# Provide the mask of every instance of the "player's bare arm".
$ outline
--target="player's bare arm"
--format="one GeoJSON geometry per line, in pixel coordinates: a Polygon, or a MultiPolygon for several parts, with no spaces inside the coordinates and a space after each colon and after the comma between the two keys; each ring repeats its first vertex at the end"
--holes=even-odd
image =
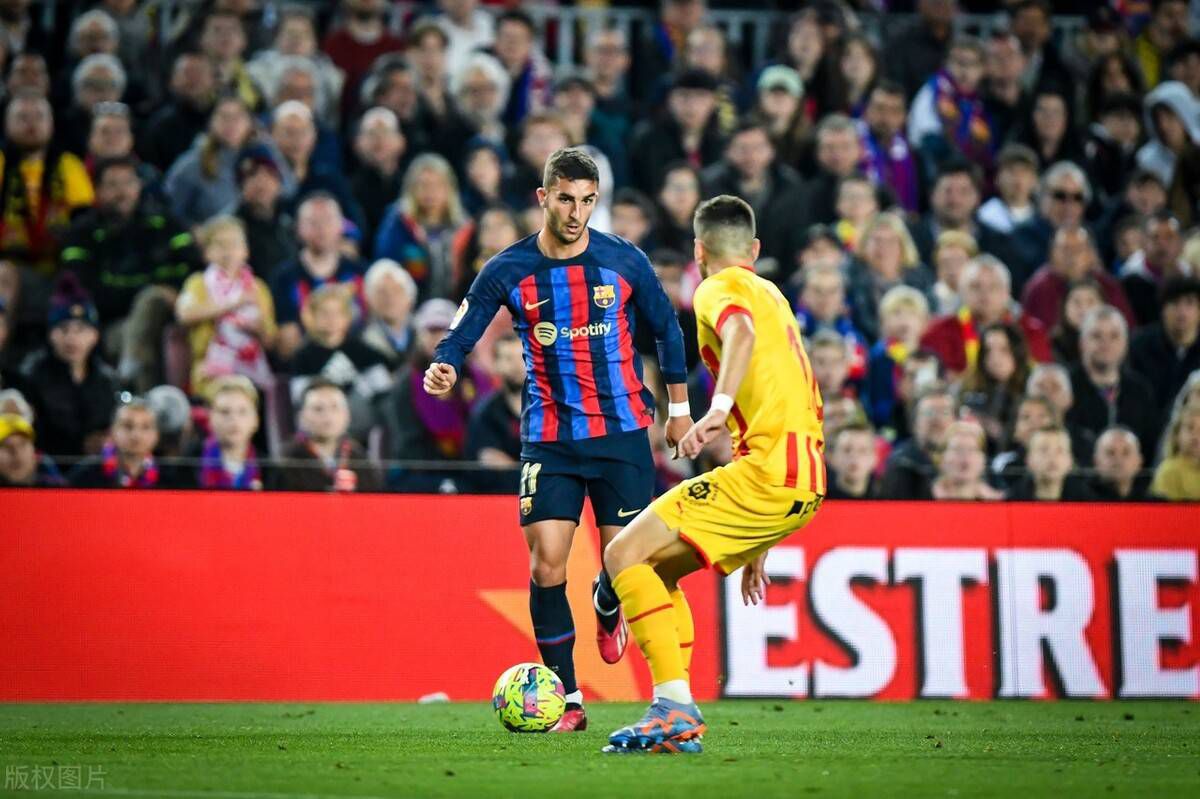
{"type": "Polygon", "coordinates": [[[715,398],[723,396],[730,398],[735,397],[749,367],[755,340],[755,333],[751,317],[743,313],[735,313],[728,316],[717,332],[722,342],[721,368],[714,390],[714,403],[707,413],[690,428],[679,442],[678,451],[682,457],[695,458],[705,445],[714,439],[725,425],[730,409],[715,398]]]}

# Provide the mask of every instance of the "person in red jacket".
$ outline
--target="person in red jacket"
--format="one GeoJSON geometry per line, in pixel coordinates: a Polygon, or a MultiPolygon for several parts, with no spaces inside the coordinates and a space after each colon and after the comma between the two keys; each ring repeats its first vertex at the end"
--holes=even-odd
{"type": "Polygon", "coordinates": [[[1021,314],[1011,300],[1011,280],[1007,267],[996,257],[984,254],[972,259],[964,269],[959,285],[963,304],[956,313],[942,316],[932,322],[921,339],[921,347],[935,353],[952,379],[974,365],[978,355],[981,330],[991,324],[1002,323],[1014,324],[1022,331],[1031,358],[1039,362],[1053,361],[1052,349],[1045,326],[1027,314],[1021,314]]]}
{"type": "Polygon", "coordinates": [[[1132,309],[1120,282],[1103,268],[1093,241],[1086,229],[1079,226],[1060,228],[1053,236],[1049,262],[1037,270],[1026,285],[1022,295],[1022,307],[1027,315],[1036,319],[1049,331],[1058,323],[1065,297],[1071,284],[1086,278],[1095,280],[1100,286],[1106,302],[1119,310],[1131,327],[1135,324],[1132,309]]]}

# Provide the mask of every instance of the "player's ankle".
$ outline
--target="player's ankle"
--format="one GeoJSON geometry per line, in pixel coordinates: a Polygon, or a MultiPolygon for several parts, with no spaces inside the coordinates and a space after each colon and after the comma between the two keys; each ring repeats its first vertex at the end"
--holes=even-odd
{"type": "Polygon", "coordinates": [[[689,705],[694,703],[687,680],[683,679],[674,679],[655,685],[653,689],[653,697],[658,698],[664,698],[682,704],[689,705]]]}
{"type": "Polygon", "coordinates": [[[576,690],[576,691],[569,693],[564,696],[564,700],[565,704],[569,705],[573,704],[582,706],[583,702],[583,695],[581,690],[576,690]]]}

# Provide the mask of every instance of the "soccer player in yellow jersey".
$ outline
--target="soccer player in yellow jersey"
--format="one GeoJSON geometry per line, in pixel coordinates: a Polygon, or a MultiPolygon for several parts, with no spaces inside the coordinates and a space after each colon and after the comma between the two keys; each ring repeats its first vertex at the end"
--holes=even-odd
{"type": "Polygon", "coordinates": [[[651,667],[655,700],[641,721],[613,732],[605,752],[699,752],[705,724],[689,690],[688,673],[694,628],[688,603],[678,584],[681,577],[708,565],[726,574],[743,567],[742,588],[744,602],[758,604],[769,581],[763,568],[767,550],[813,518],[826,492],[821,399],[793,312],[778,288],[752,271],[760,249],[752,208],[737,196],[721,195],[701,204],[694,215],[695,257],[705,278],[693,298],[702,356],[717,381],[710,409],[679,441],[678,454],[692,458],[726,426],[732,434],[734,461],[683,482],[657,499],[605,548],[604,561],[632,632],[651,667]]]}

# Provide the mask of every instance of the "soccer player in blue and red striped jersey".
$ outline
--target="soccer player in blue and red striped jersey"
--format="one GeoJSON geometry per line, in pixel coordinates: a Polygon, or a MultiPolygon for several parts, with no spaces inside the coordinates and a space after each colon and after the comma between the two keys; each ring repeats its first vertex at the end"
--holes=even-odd
{"type": "MultiPolygon", "coordinates": [[[[587,722],[573,665],[574,625],[566,595],[567,560],[586,494],[591,500],[603,547],[651,501],[655,470],[646,428],[653,422],[655,399],[643,382],[641,360],[634,346],[635,326],[647,324],[657,340],[660,366],[669,394],[666,439],[672,447],[690,427],[683,338],[674,310],[645,254],[626,240],[587,228],[599,194],[597,165],[585,152],[567,147],[548,158],[538,198],[544,212],[544,228],[491,258],[476,278],[424,377],[424,388],[431,395],[443,395],[454,386],[466,356],[502,305],[509,309],[522,342],[527,371],[521,425],[522,444],[519,513],[531,557],[530,611],[541,658],[562,678],[567,694],[567,710],[555,731],[584,730],[587,722]]],[[[619,661],[629,632],[608,575],[602,571],[593,586],[600,652],[606,663],[619,661]]]]}

